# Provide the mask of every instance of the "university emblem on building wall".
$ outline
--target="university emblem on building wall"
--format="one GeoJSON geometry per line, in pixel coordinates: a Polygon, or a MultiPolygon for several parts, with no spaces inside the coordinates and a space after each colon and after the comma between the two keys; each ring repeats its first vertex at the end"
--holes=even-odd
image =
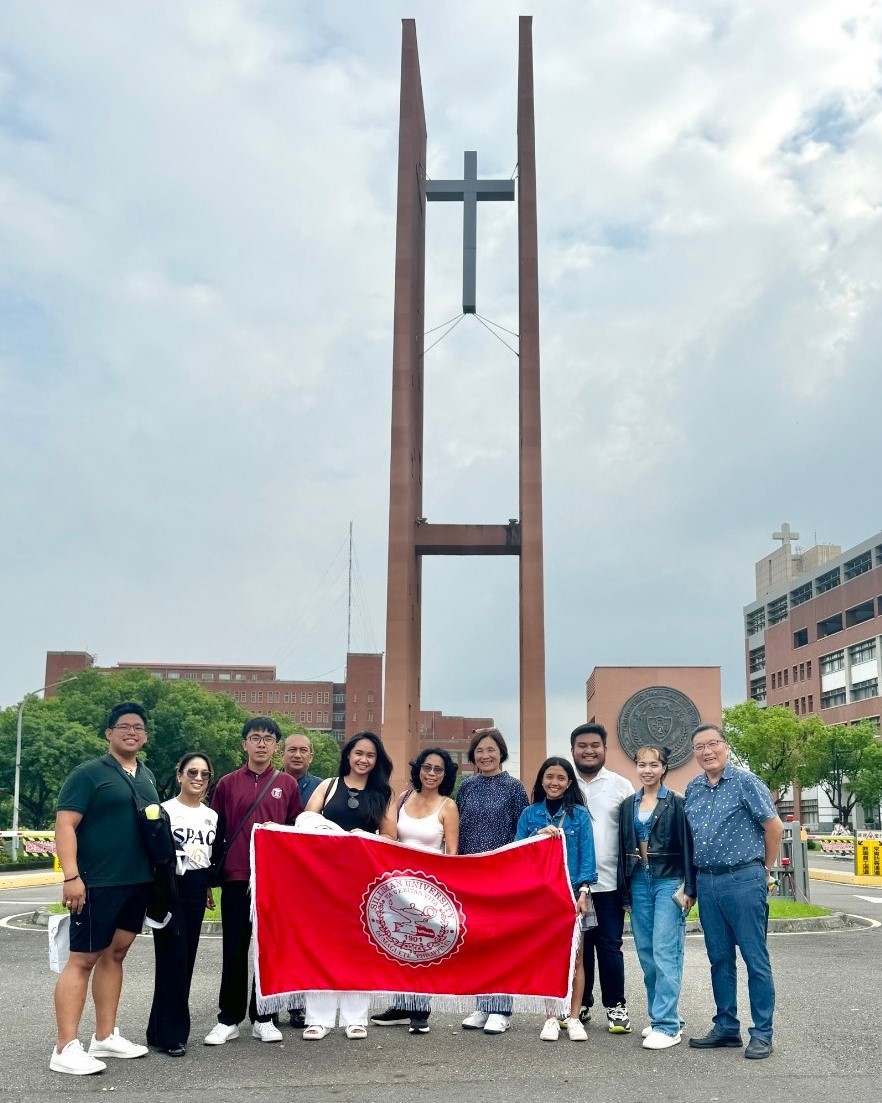
{"type": "Polygon", "coordinates": [[[618,718],[617,733],[622,748],[631,758],[641,746],[649,744],[660,745],[669,751],[669,766],[673,769],[686,763],[691,757],[691,733],[700,722],[699,710],[686,695],[671,687],[657,686],[640,690],[632,695],[624,705],[618,718]]]}

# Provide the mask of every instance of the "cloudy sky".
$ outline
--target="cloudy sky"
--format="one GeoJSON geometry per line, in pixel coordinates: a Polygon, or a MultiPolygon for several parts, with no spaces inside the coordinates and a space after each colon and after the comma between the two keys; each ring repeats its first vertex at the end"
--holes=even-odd
{"type": "MultiPolygon", "coordinates": [[[[346,635],[345,540],[354,522],[361,599],[353,623],[353,649],[384,646],[394,228],[400,18],[416,17],[429,138],[428,174],[459,177],[464,149],[478,149],[480,176],[509,178],[514,170],[518,5],[498,0],[457,3],[87,0],[79,4],[9,0],[0,7],[0,605],[0,704],[41,685],[46,649],[87,649],[105,665],[121,660],[276,662],[283,677],[341,677],[346,635]]],[[[874,0],[578,0],[542,0],[534,19],[540,243],[549,723],[552,739],[585,717],[584,682],[594,664],[721,664],[726,703],[743,698],[741,605],[753,599],[753,562],[772,549],[771,532],[787,519],[804,537],[850,546],[879,529],[877,424],[882,336],[882,6],[874,0]]],[[[504,522],[517,514],[515,356],[470,317],[427,355],[426,516],[431,520],[504,522]]],[[[423,704],[453,713],[492,713],[509,734],[517,731],[516,561],[434,560],[425,565],[423,704]]],[[[515,204],[483,204],[479,213],[478,311],[511,330],[517,330],[515,204]]],[[[427,325],[442,324],[460,311],[461,207],[429,208],[427,325]]]]}

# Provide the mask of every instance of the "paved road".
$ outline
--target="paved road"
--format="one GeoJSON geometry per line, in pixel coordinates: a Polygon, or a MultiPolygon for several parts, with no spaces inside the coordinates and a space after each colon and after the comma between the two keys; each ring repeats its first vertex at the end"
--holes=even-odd
{"type": "MultiPolygon", "coordinates": [[[[370,1029],[367,1041],[349,1042],[335,1035],[317,1043],[305,1043],[287,1028],[283,1045],[265,1045],[248,1036],[215,1050],[197,1044],[213,1023],[220,955],[219,939],[203,940],[192,999],[195,1043],[186,1058],[176,1061],[153,1054],[141,1061],[112,1063],[103,1076],[63,1079],[47,1070],[53,1032],[51,997],[54,978],[46,966],[46,934],[0,928],[0,986],[4,1018],[0,1036],[1,1100],[35,1103],[58,1097],[77,1098],[111,1090],[120,1103],[165,1103],[188,1094],[217,1103],[270,1098],[278,1103],[440,1103],[479,1103],[504,1097],[507,1103],[558,1103],[562,1099],[631,1103],[676,1099],[680,1103],[768,1103],[770,1096],[873,1098],[877,1096],[879,1068],[878,1024],[882,1019],[882,989],[878,983],[878,963],[882,958],[882,928],[844,933],[775,935],[771,942],[779,994],[776,1053],[768,1062],[746,1062],[739,1051],[700,1053],[683,1046],[657,1055],[642,1050],[638,1033],[644,1021],[638,963],[629,944],[625,955],[635,1035],[616,1038],[592,1024],[587,1044],[540,1042],[538,1018],[517,1015],[510,1033],[495,1039],[460,1031],[458,1016],[436,1015],[431,1035],[411,1038],[403,1029],[370,1029]]],[[[140,938],[130,954],[120,1019],[124,1033],[141,1040],[151,997],[152,952],[149,938],[140,938]]],[[[692,1030],[704,1032],[713,1011],[702,939],[688,938],[683,1006],[692,1030]]],[[[882,919],[882,906],[850,899],[861,889],[826,884],[814,894],[817,901],[882,919]]],[[[0,894],[0,915],[10,915],[55,897],[56,889],[13,890],[0,894]]],[[[94,1026],[88,1012],[81,1036],[85,1041],[94,1026]]],[[[862,895],[882,897],[877,889],[862,895]]]]}

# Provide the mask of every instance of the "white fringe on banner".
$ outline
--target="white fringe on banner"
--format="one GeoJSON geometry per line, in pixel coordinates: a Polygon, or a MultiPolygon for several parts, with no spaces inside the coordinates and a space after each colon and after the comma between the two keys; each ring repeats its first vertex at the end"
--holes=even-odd
{"type": "MultiPolygon", "coordinates": [[[[513,1013],[535,1014],[544,1016],[569,1014],[569,1001],[555,997],[527,996],[523,995],[487,994],[480,997],[472,995],[438,995],[426,996],[413,993],[372,992],[366,993],[323,990],[313,993],[319,995],[354,995],[368,1000],[372,1010],[384,1010],[390,1006],[407,1011],[426,1011],[458,1013],[465,1014],[475,1010],[478,998],[501,1002],[510,1000],[513,1013]]],[[[313,992],[295,992],[264,996],[257,992],[256,1001],[259,1014],[280,1014],[296,1007],[303,1010],[306,998],[313,992]]]]}

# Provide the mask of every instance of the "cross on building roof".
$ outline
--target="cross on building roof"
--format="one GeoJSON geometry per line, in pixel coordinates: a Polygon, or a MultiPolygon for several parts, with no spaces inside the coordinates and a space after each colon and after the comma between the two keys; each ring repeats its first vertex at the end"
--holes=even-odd
{"type": "Polygon", "coordinates": [[[510,201],[514,199],[514,180],[477,180],[477,151],[464,151],[464,171],[462,180],[427,180],[425,186],[426,201],[463,201],[463,313],[476,313],[476,213],[478,201],[510,201]]]}
{"type": "Polygon", "coordinates": [[[771,537],[775,540],[780,540],[783,546],[789,550],[791,541],[800,539],[800,533],[791,531],[790,524],[785,522],[781,526],[780,531],[774,532],[771,537]]]}

